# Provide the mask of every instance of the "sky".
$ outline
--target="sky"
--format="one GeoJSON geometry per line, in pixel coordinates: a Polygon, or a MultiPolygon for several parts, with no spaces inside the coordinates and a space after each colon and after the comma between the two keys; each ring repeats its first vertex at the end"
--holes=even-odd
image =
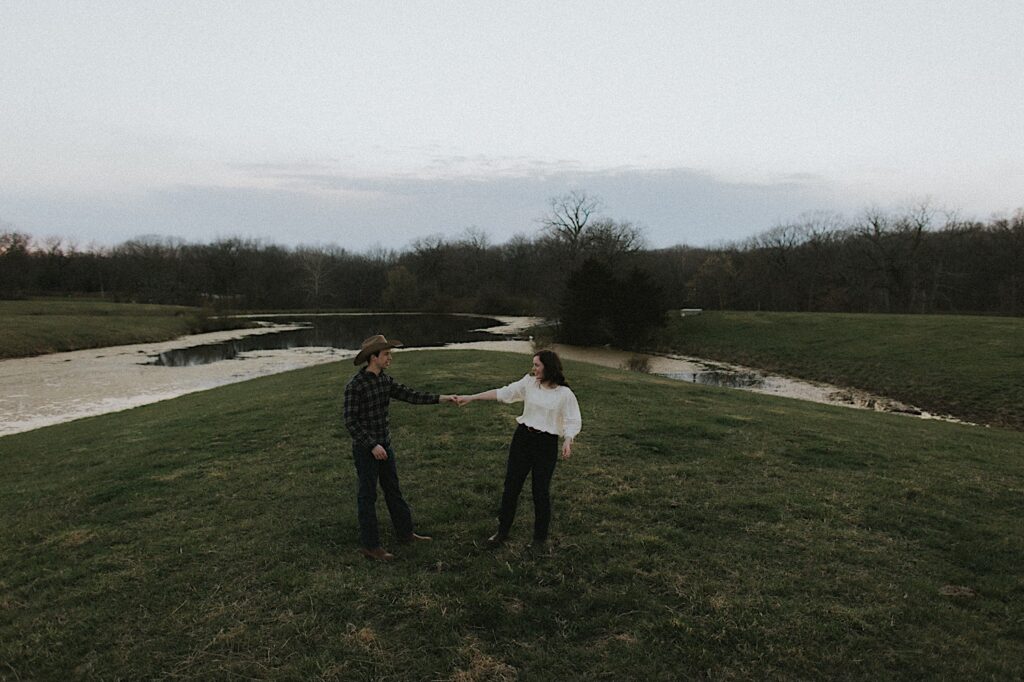
{"type": "Polygon", "coordinates": [[[820,210],[854,218],[869,207],[897,211],[923,202],[980,221],[1024,207],[1024,4],[1018,0],[889,1],[774,0],[532,2],[154,1],[4,0],[0,5],[0,228],[101,246],[153,234],[198,242],[237,236],[283,245],[338,245],[349,249],[404,248],[418,238],[481,231],[494,243],[537,234],[551,198],[580,189],[602,200],[602,216],[639,225],[651,247],[736,241],[820,210]]]}

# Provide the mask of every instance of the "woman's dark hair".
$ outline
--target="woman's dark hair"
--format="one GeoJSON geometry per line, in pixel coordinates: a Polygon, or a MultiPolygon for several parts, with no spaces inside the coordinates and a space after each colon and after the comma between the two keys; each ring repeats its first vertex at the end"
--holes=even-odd
{"type": "Polygon", "coordinates": [[[534,354],[544,367],[543,383],[549,383],[561,386],[568,386],[559,356],[554,351],[545,349],[534,354]]]}

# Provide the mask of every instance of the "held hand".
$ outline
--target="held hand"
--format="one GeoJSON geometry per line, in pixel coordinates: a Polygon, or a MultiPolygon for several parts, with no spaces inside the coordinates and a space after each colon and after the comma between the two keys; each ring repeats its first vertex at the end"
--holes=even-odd
{"type": "Polygon", "coordinates": [[[468,396],[457,395],[459,396],[454,396],[455,401],[458,406],[462,407],[472,401],[468,396]]]}
{"type": "Polygon", "coordinates": [[[561,457],[564,461],[571,457],[571,453],[572,441],[564,441],[561,453],[561,457]]]}
{"type": "Polygon", "coordinates": [[[458,405],[458,396],[454,395],[440,395],[440,402],[445,402],[452,403],[458,405]]]}
{"type": "Polygon", "coordinates": [[[384,447],[377,443],[371,451],[374,458],[378,460],[386,460],[388,456],[387,452],[384,447]]]}

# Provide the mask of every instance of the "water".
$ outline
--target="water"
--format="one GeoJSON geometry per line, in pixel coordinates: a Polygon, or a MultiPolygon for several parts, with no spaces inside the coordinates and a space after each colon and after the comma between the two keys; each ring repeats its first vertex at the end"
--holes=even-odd
{"type": "Polygon", "coordinates": [[[718,370],[687,372],[670,372],[663,375],[673,379],[714,386],[744,389],[754,389],[764,387],[766,380],[764,376],[754,372],[718,370]]]}
{"type": "MultiPolygon", "coordinates": [[[[0,361],[0,436],[105,413],[132,408],[215,387],[287,371],[342,361],[350,362],[362,339],[381,331],[412,346],[428,345],[515,353],[523,356],[523,371],[528,367],[533,344],[521,336],[525,330],[541,322],[538,318],[499,318],[489,333],[479,329],[496,322],[490,318],[454,315],[438,316],[349,314],[329,316],[350,330],[348,338],[325,339],[333,323],[318,316],[263,316],[264,320],[305,322],[300,334],[283,334],[281,330],[257,329],[215,332],[169,341],[66,352],[0,361]],[[431,317],[442,318],[444,332],[438,336],[431,317]],[[254,345],[239,340],[255,336],[269,337],[254,345]],[[275,349],[284,349],[244,352],[248,348],[275,349]],[[450,344],[457,339],[483,339],[450,344]],[[288,345],[299,343],[321,343],[313,346],[288,345]],[[234,356],[238,361],[216,362],[234,356]]],[[[887,398],[847,388],[817,384],[697,358],[669,355],[642,355],[649,372],[679,380],[718,385],[782,397],[959,422],[953,418],[931,414],[887,398]]],[[[601,347],[554,346],[563,359],[625,369],[638,355],[601,347]]]]}
{"type": "Polygon", "coordinates": [[[243,353],[264,350],[286,350],[305,347],[319,347],[357,350],[364,339],[382,332],[390,339],[398,339],[407,347],[425,347],[442,346],[448,343],[459,343],[507,338],[481,329],[501,325],[499,320],[479,315],[407,314],[336,314],[251,317],[255,321],[267,324],[300,325],[302,329],[292,329],[220,342],[164,351],[153,357],[148,364],[171,367],[184,367],[234,359],[243,353]]]}

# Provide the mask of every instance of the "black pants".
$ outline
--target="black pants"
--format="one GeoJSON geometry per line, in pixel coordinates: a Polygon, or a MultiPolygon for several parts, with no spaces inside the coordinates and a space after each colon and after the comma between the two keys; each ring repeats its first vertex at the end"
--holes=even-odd
{"type": "Polygon", "coordinates": [[[353,444],[353,455],[357,476],[357,511],[361,546],[371,549],[381,546],[375,504],[377,497],[377,489],[378,481],[384,494],[386,504],[398,537],[403,539],[413,532],[411,509],[400,491],[396,462],[396,453],[390,445],[385,446],[388,456],[387,460],[378,460],[374,458],[370,449],[363,446],[353,444]]]}
{"type": "Polygon", "coordinates": [[[532,473],[531,481],[535,515],[534,530],[534,542],[544,542],[547,538],[551,515],[550,485],[557,461],[558,447],[558,436],[531,431],[521,424],[514,433],[509,450],[504,488],[499,516],[499,535],[503,537],[508,535],[514,519],[519,496],[527,476],[532,473]]]}

